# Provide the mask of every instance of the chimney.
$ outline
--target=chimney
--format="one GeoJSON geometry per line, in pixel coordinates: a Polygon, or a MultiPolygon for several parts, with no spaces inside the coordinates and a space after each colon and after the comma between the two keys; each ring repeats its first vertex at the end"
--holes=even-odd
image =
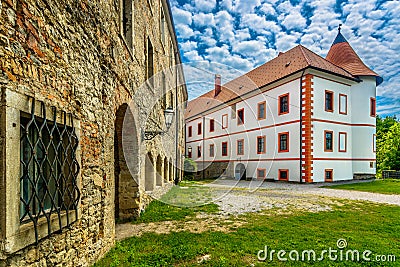
{"type": "Polygon", "coordinates": [[[218,95],[221,91],[221,75],[217,74],[215,76],[215,93],[214,97],[217,97],[218,95]]]}

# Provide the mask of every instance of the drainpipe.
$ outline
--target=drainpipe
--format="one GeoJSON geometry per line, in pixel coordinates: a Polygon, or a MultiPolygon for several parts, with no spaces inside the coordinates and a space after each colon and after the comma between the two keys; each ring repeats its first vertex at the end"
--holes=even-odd
{"type": "MultiPolygon", "coordinates": [[[[178,110],[178,69],[176,65],[175,67],[176,82],[175,87],[175,116],[176,120],[175,127],[175,185],[179,185],[179,179],[178,170],[180,171],[178,159],[179,155],[178,147],[179,143],[179,130],[180,118],[178,110]]],[[[176,57],[177,56],[177,52],[176,51],[175,56],[176,57]]]]}
{"type": "Polygon", "coordinates": [[[306,69],[304,69],[300,78],[300,93],[299,97],[300,99],[300,140],[299,138],[300,142],[300,183],[303,183],[302,178],[302,157],[303,159],[302,152],[302,124],[303,126],[302,119],[302,80],[306,69]]]}
{"type": "Polygon", "coordinates": [[[203,149],[202,154],[203,152],[202,157],[202,163],[203,161],[202,168],[203,168],[202,175],[203,180],[205,180],[205,167],[204,169],[205,163],[205,118],[203,115],[203,129],[202,140],[203,138],[202,143],[202,151],[203,149]]]}

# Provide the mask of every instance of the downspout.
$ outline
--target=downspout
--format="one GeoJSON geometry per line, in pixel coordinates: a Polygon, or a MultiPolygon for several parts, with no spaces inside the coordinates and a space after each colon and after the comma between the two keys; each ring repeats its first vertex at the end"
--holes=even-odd
{"type": "Polygon", "coordinates": [[[203,149],[202,154],[203,152],[202,157],[202,163],[203,161],[202,168],[203,168],[202,175],[203,180],[205,180],[205,167],[204,169],[205,163],[205,118],[203,115],[203,131],[202,140],[203,138],[202,143],[202,151],[203,149]]]}
{"type": "Polygon", "coordinates": [[[302,151],[302,124],[303,126],[302,119],[302,84],[302,80],[306,69],[304,69],[300,78],[300,96],[299,94],[300,102],[300,138],[300,174],[300,183],[303,183],[302,178],[302,158],[303,160],[302,151]]]}
{"type": "MultiPolygon", "coordinates": [[[[181,168],[179,167],[178,160],[179,155],[178,151],[179,139],[179,130],[180,118],[178,110],[178,68],[179,67],[175,66],[176,77],[175,94],[175,116],[176,120],[175,127],[175,185],[179,185],[179,177],[178,172],[181,168]]],[[[176,57],[177,53],[176,51],[175,55],[176,57]]],[[[172,100],[172,104],[173,106],[173,102],[172,100]]]]}

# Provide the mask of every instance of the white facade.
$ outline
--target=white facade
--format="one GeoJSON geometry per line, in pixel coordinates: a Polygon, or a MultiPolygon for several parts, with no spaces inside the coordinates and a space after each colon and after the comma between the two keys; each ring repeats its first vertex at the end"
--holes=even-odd
{"type": "MultiPolygon", "coordinates": [[[[225,162],[231,164],[231,168],[226,170],[225,176],[235,177],[234,171],[238,164],[244,164],[246,168],[246,177],[256,179],[269,179],[278,180],[280,176],[279,170],[288,170],[288,181],[300,182],[301,155],[300,146],[303,140],[300,134],[300,81],[301,77],[297,74],[282,81],[260,90],[233,102],[223,104],[196,117],[187,119],[186,126],[186,132],[187,156],[192,151],[191,158],[200,165],[204,162],[206,168],[214,162],[225,162]],[[279,115],[279,96],[289,94],[289,110],[287,114],[279,115]],[[280,133],[289,133],[288,152],[280,152],[278,148],[280,143],[278,139],[280,133]],[[258,104],[266,101],[266,118],[258,120],[258,104]],[[257,138],[261,136],[265,136],[265,153],[257,153],[257,138]],[[244,108],[244,123],[238,126],[238,112],[244,108]],[[228,152],[226,156],[222,154],[222,142],[227,142],[228,152]],[[237,152],[238,140],[243,140],[243,153],[237,152]],[[222,127],[223,116],[227,116],[227,128],[222,127]],[[214,120],[214,131],[210,133],[210,120],[214,120]],[[260,176],[257,170],[265,170],[265,176],[260,176]],[[210,155],[210,145],[214,146],[214,155],[210,155]],[[201,134],[197,132],[201,123],[201,134]],[[201,155],[197,155],[199,146],[201,155]]],[[[370,116],[370,99],[375,97],[375,78],[366,77],[360,82],[352,81],[314,70],[309,70],[304,75],[311,73],[313,85],[313,113],[312,117],[313,143],[311,148],[313,151],[312,182],[325,182],[325,170],[332,170],[333,181],[353,179],[354,174],[375,174],[375,154],[373,146],[373,140],[375,132],[375,117],[370,116]],[[333,94],[333,111],[325,111],[325,94],[327,90],[333,94]],[[333,135],[333,147],[331,152],[325,149],[325,131],[331,131],[333,135]]]]}

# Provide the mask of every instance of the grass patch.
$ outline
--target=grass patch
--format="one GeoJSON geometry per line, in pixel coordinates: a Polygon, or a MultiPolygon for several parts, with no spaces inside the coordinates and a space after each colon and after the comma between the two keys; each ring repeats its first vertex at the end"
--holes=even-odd
{"type": "Polygon", "coordinates": [[[384,179],[386,180],[377,180],[370,182],[366,182],[350,184],[336,185],[329,186],[325,186],[325,188],[341,189],[348,190],[354,190],[359,191],[370,192],[386,194],[400,194],[400,180],[388,179],[384,179]]]}
{"type": "Polygon", "coordinates": [[[211,231],[200,233],[183,232],[164,234],[147,233],[139,237],[133,237],[118,243],[102,260],[95,264],[96,267],[105,266],[197,266],[199,257],[210,254],[210,259],[203,262],[201,266],[262,266],[266,265],[277,266],[361,266],[394,266],[394,263],[363,262],[334,262],[329,260],[310,262],[282,262],[278,261],[275,254],[273,261],[261,262],[257,261],[257,252],[266,246],[270,249],[290,251],[294,249],[300,251],[314,249],[319,257],[322,250],[331,248],[337,249],[336,243],[339,238],[347,239],[348,245],[347,249],[356,249],[362,252],[367,249],[372,251],[372,257],[378,254],[393,254],[400,257],[400,246],[396,245],[400,243],[400,207],[379,204],[355,202],[350,202],[331,211],[315,213],[306,213],[298,211],[291,214],[254,213],[243,215],[239,218],[249,223],[240,227],[237,231],[226,233],[211,231]]]}
{"type": "Polygon", "coordinates": [[[215,213],[219,211],[218,205],[213,203],[201,206],[193,207],[181,207],[169,205],[157,200],[153,200],[146,209],[137,220],[132,222],[136,224],[141,223],[145,223],[165,221],[172,221],[170,220],[179,221],[188,220],[194,218],[197,214],[201,212],[208,213],[215,213]]]}

